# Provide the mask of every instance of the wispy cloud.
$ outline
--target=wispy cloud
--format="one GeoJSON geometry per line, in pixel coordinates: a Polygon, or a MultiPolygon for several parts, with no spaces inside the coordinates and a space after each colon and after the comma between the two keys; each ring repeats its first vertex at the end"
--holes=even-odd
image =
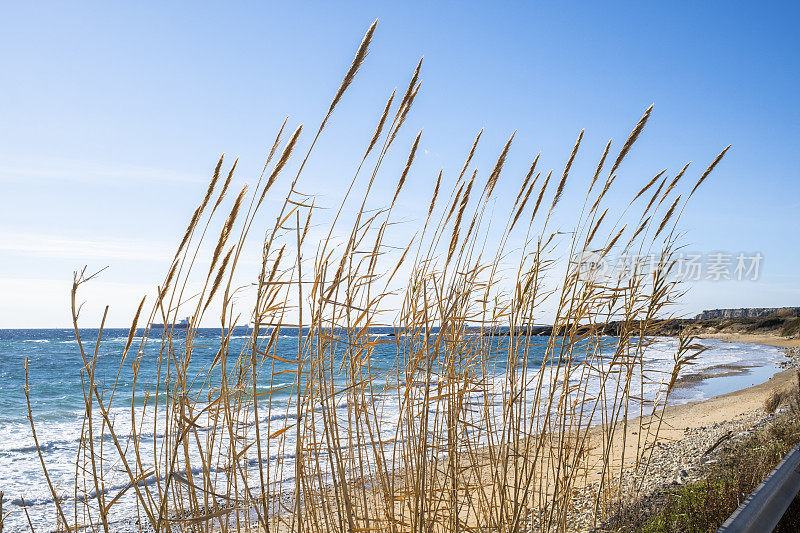
{"type": "Polygon", "coordinates": [[[207,178],[169,169],[141,166],[127,166],[123,164],[106,162],[69,160],[41,162],[41,161],[26,160],[17,162],[6,163],[0,166],[0,181],[13,182],[27,182],[31,180],[50,180],[97,184],[117,185],[124,183],[159,183],[168,182],[191,183],[201,183],[207,178]]]}
{"type": "Polygon", "coordinates": [[[0,251],[3,251],[54,258],[107,259],[117,259],[151,261],[164,261],[170,259],[173,248],[171,244],[155,242],[147,242],[127,240],[107,240],[103,241],[87,240],[41,234],[9,231],[0,228],[0,251]]]}
{"type": "MultiPolygon", "coordinates": [[[[36,278],[0,278],[0,294],[4,295],[0,309],[0,328],[55,327],[69,327],[71,323],[70,304],[70,292],[72,281],[71,275],[62,279],[36,278]]],[[[110,327],[126,327],[136,310],[137,305],[143,295],[153,293],[154,288],[146,284],[110,282],[96,279],[82,286],[79,297],[81,302],[87,303],[80,313],[86,327],[98,327],[106,305],[111,305],[111,310],[107,324],[110,327]]]]}

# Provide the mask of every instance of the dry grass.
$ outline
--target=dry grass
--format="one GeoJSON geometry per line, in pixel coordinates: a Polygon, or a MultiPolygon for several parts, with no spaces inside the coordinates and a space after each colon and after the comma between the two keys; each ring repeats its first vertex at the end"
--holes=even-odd
{"type": "Polygon", "coordinates": [[[786,405],[790,411],[800,416],[800,371],[796,376],[797,382],[793,388],[781,390],[775,390],[765,399],[764,406],[764,410],[769,414],[773,413],[782,405],[786,405]]]}
{"type": "MultiPolygon", "coordinates": [[[[237,290],[234,280],[244,245],[268,194],[300,151],[302,125],[284,142],[282,125],[256,187],[241,190],[221,225],[208,271],[198,271],[196,260],[223,202],[234,168],[214,200],[224,163],[222,158],[148,312],[137,313],[120,366],[134,365],[134,395],[126,399],[98,386],[93,376],[101,334],[93,352],[81,352],[85,365],[85,429],[76,454],[75,486],[70,501],[57,498],[59,530],[82,526],[114,531],[115,506],[124,498],[135,500],[142,526],[157,531],[202,531],[259,528],[266,531],[514,531],[567,529],[577,494],[588,494],[598,521],[621,499],[618,482],[625,464],[647,464],[660,427],[660,414],[681,371],[701,350],[691,339],[680,339],[671,372],[654,374],[644,357],[652,329],[666,317],[681,289],[669,278],[680,197],[672,194],[683,169],[658,200],[667,176],[663,172],[629,193],[635,200],[661,178],[657,192],[630,223],[609,221],[604,203],[625,158],[646,126],[652,108],[648,108],[604,173],[611,144],[606,145],[571,231],[552,227],[554,213],[571,181],[570,171],[584,136],[580,134],[552,191],[548,188],[553,169],[541,185],[534,158],[499,237],[487,240],[487,206],[502,175],[514,136],[500,149],[496,163],[485,174],[472,162],[480,141],[479,133],[455,181],[440,173],[423,223],[410,242],[385,241],[395,221],[393,210],[415,160],[419,134],[408,151],[391,202],[378,211],[366,209],[377,175],[392,171],[382,168],[420,89],[420,62],[395,110],[394,92],[384,108],[324,240],[310,241],[307,233],[319,214],[315,199],[300,190],[305,164],[368,53],[373,23],[308,148],[265,237],[260,272],[253,285],[255,304],[244,317],[235,308],[237,290]],[[636,266],[629,278],[582,274],[580,258],[589,251],[601,257],[617,252],[658,254],[661,267],[649,273],[636,266]],[[199,323],[219,306],[220,348],[212,366],[198,371],[190,365],[199,323]],[[555,310],[553,334],[541,348],[525,333],[547,305],[555,310]],[[255,327],[241,353],[231,352],[232,328],[249,320],[255,327]],[[276,378],[287,373],[294,376],[288,407],[275,407],[276,378]],[[119,434],[109,410],[130,404],[131,434],[119,434]],[[376,374],[375,351],[388,342],[394,350],[390,373],[376,374]],[[139,369],[151,348],[156,347],[157,378],[140,382],[139,369]],[[293,354],[278,348],[281,328],[301,328],[293,354]],[[112,494],[105,485],[104,471],[123,472],[130,483],[112,494]],[[393,340],[375,339],[370,328],[389,322],[396,330],[393,340]],[[611,319],[622,320],[618,341],[609,342],[602,328],[611,319]],[[158,319],[166,325],[158,332],[146,327],[141,340],[133,341],[138,326],[158,319]],[[170,325],[189,313],[189,331],[179,336],[170,325]],[[629,424],[638,426],[638,440],[632,448],[625,438],[629,424]],[[644,398],[650,381],[662,384],[656,398],[644,398]],[[589,427],[602,423],[602,438],[589,439],[589,427]],[[187,287],[199,280],[202,291],[189,295],[187,287]],[[387,418],[385,402],[393,402],[394,419],[387,418]],[[165,436],[147,444],[146,433],[165,436]],[[508,335],[496,336],[498,326],[508,327],[508,335]],[[539,365],[527,362],[542,353],[539,365]],[[134,403],[144,393],[144,406],[134,403]]],[[[81,340],[77,294],[91,277],[76,273],[72,298],[75,335],[81,340]]],[[[693,193],[722,157],[721,153],[695,184],[693,193]]]]}
{"type": "Polygon", "coordinates": [[[781,391],[776,390],[771,393],[764,401],[764,408],[765,412],[769,414],[774,413],[779,406],[783,403],[785,394],[781,391]]]}

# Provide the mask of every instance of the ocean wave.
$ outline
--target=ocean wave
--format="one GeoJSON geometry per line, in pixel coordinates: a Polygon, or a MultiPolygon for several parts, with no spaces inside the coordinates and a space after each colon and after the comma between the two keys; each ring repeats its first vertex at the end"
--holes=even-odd
{"type": "Polygon", "coordinates": [[[273,421],[286,420],[296,420],[297,416],[296,413],[288,413],[286,414],[275,414],[262,418],[261,422],[273,421]]]}

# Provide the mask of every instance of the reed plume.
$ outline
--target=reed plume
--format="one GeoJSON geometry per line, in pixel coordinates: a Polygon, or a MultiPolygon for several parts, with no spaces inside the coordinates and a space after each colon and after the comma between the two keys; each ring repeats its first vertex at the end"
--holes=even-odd
{"type": "Polygon", "coordinates": [[[567,162],[560,181],[559,182],[550,210],[552,211],[558,203],[560,199],[564,189],[569,172],[580,145],[582,139],[584,134],[584,130],[581,131],[567,162]]]}
{"type": "Polygon", "coordinates": [[[409,171],[413,162],[419,143],[421,137],[422,131],[420,131],[417,135],[413,144],[404,168],[402,172],[394,195],[392,200],[392,204],[394,204],[401,191],[407,177],[409,171]]]}
{"type": "Polygon", "coordinates": [[[367,56],[372,38],[377,25],[377,18],[369,27],[360,45],[350,66],[343,79],[339,88],[335,94],[329,107],[326,119],[331,115],[334,109],[339,102],[349,86],[355,78],[357,73],[367,56]]]}
{"type": "Polygon", "coordinates": [[[620,165],[643,130],[651,114],[654,104],[652,104],[647,109],[627,139],[619,153],[608,175],[613,175],[620,165]]]}
{"type": "Polygon", "coordinates": [[[516,130],[508,140],[504,146],[499,157],[498,158],[484,188],[483,194],[486,202],[492,194],[498,180],[507,156],[510,147],[514,137],[516,134],[516,130]]]}
{"type": "Polygon", "coordinates": [[[731,145],[728,145],[712,162],[703,173],[691,191],[689,195],[690,198],[694,193],[722,159],[729,149],[730,149],[731,145]]]}

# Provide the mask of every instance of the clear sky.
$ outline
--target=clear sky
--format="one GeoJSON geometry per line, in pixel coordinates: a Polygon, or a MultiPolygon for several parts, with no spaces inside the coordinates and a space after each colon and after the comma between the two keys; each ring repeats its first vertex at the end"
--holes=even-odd
{"type": "Polygon", "coordinates": [[[140,297],[161,280],[171,254],[221,152],[241,159],[236,184],[256,181],[266,151],[283,119],[315,127],[328,105],[366,28],[377,17],[379,24],[366,65],[339,107],[304,181],[304,192],[334,197],[349,178],[387,96],[395,86],[404,86],[419,57],[425,55],[421,90],[401,140],[407,147],[417,130],[424,128],[420,157],[401,200],[409,220],[421,215],[414,198],[429,196],[436,170],[456,173],[475,133],[485,127],[483,168],[489,165],[511,132],[518,130],[495,209],[516,194],[520,176],[536,152],[542,151],[542,167],[561,169],[580,129],[587,129],[574,174],[582,176],[569,184],[562,209],[581,205],[580,184],[610,137],[619,146],[648,105],[655,103],[654,115],[620,174],[621,185],[637,189],[663,167],[673,172],[693,160],[692,181],[724,146],[734,147],[690,205],[681,225],[687,249],[707,254],[717,251],[763,254],[759,281],[692,282],[682,310],[690,314],[705,308],[800,305],[799,248],[800,177],[797,164],[800,140],[798,7],[794,3],[720,2],[405,2],[307,2],[253,3],[185,2],[8,2],[0,21],[0,327],[68,327],[68,295],[73,269],[110,267],[86,292],[88,321],[96,321],[102,304],[111,304],[110,325],[126,326],[140,297]]]}

